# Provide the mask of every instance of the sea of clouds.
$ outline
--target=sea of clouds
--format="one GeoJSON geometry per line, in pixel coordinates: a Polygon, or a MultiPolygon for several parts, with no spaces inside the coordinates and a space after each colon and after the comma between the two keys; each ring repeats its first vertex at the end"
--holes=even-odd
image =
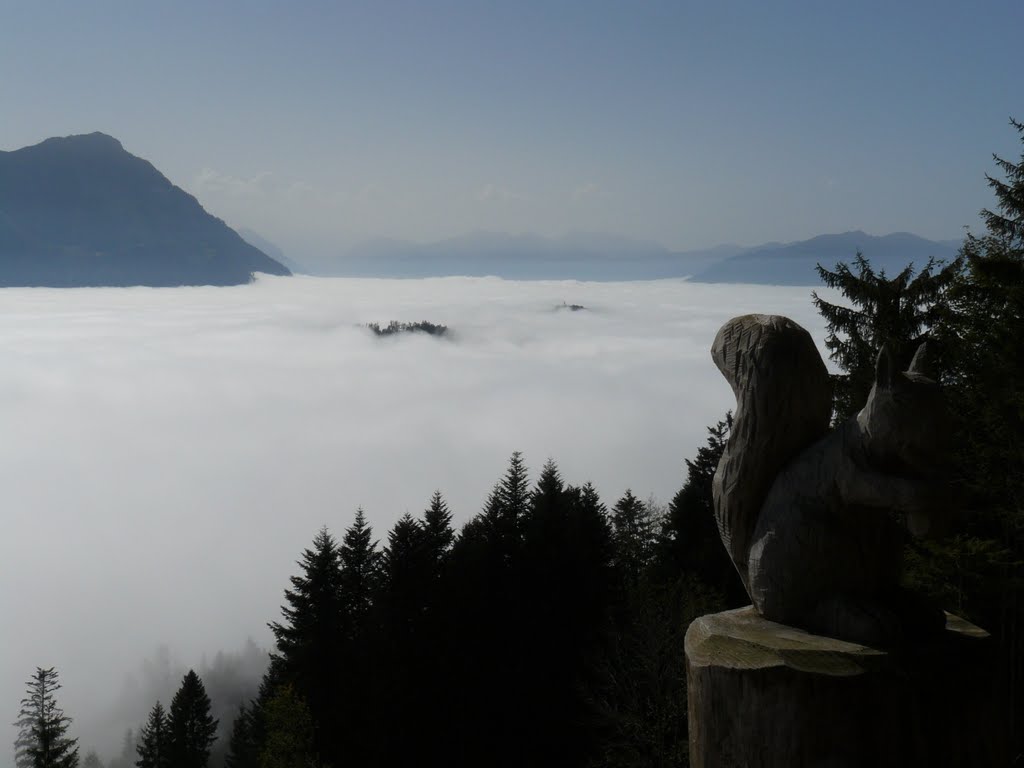
{"type": "Polygon", "coordinates": [[[667,502],[685,479],[684,463],[706,440],[706,429],[734,405],[729,387],[710,361],[709,345],[724,320],[746,312],[785,313],[809,329],[821,345],[824,330],[806,288],[692,284],[679,280],[627,283],[515,282],[491,278],[392,280],[265,277],[237,288],[0,290],[0,467],[3,531],[0,537],[0,692],[0,719],[13,722],[26,680],[36,666],[57,666],[64,686],[59,698],[87,747],[111,754],[121,736],[109,717],[126,675],[161,645],[185,665],[199,665],[205,653],[240,648],[249,636],[265,647],[296,560],[323,524],[339,537],[361,506],[382,542],[399,515],[421,512],[435,488],[443,491],[460,525],[478,511],[515,450],[522,451],[533,477],[547,458],[555,458],[567,483],[593,482],[609,507],[626,489],[667,502]],[[451,339],[411,336],[376,338],[361,324],[394,320],[444,323],[454,331],[451,339]],[[564,302],[585,305],[587,311],[556,309],[564,302]]]}

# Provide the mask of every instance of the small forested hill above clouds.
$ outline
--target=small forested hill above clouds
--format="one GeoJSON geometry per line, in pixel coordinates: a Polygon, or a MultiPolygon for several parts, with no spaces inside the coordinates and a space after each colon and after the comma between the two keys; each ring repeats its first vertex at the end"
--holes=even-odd
{"type": "Polygon", "coordinates": [[[872,236],[860,231],[839,234],[821,235],[808,240],[782,245],[763,246],[750,249],[712,265],[697,274],[692,280],[699,282],[771,284],[778,285],[820,285],[820,280],[815,268],[817,263],[831,270],[839,260],[850,264],[859,251],[864,255],[876,271],[884,269],[888,275],[894,276],[912,262],[917,269],[923,268],[930,257],[949,261],[956,257],[958,244],[952,241],[932,241],[907,233],[896,233],[883,236],[872,236]]]}
{"type": "Polygon", "coordinates": [[[207,213],[194,197],[174,185],[150,163],[125,151],[116,139],[101,133],[47,139],[40,144],[0,154],[0,286],[127,286],[230,285],[248,282],[253,272],[288,275],[290,270],[241,238],[221,220],[207,213]]]}

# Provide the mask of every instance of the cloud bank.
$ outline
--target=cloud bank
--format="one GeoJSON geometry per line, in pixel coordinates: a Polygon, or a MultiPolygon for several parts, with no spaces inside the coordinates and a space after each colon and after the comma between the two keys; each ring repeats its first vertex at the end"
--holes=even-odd
{"type": "Polygon", "coordinates": [[[0,610],[5,629],[0,651],[0,717],[12,723],[25,681],[36,665],[58,667],[64,687],[60,699],[87,748],[116,751],[121,734],[105,719],[129,672],[162,644],[189,667],[219,649],[237,649],[250,637],[265,648],[271,644],[265,622],[275,619],[296,558],[322,524],[340,535],[362,505],[380,540],[403,512],[420,513],[436,487],[446,495],[460,524],[478,511],[513,450],[522,450],[533,473],[552,456],[569,483],[593,482],[609,505],[629,486],[638,496],[668,500],[684,481],[684,462],[705,441],[705,429],[733,405],[731,392],[709,359],[709,346],[718,327],[733,315],[754,311],[788,314],[823,340],[807,289],[688,284],[680,280],[643,283],[511,282],[494,279],[366,280],[270,277],[238,288],[122,289],[5,289],[0,325],[0,410],[4,535],[0,539],[0,610]],[[453,341],[416,336],[378,339],[359,325],[392,320],[444,323],[456,333],[453,341]],[[562,301],[584,305],[589,311],[556,311],[562,301]]]}

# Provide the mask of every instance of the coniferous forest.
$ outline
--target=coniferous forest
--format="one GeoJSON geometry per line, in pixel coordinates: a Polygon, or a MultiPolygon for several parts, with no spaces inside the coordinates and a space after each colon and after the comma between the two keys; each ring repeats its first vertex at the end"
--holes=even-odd
{"type": "MultiPolygon", "coordinates": [[[[523,456],[514,452],[479,513],[457,529],[443,495],[435,492],[417,516],[406,514],[387,532],[373,532],[360,509],[346,527],[316,531],[285,588],[279,617],[267,617],[276,644],[256,697],[239,705],[225,744],[214,750],[216,728],[203,682],[191,671],[172,701],[140,713],[135,765],[197,768],[222,761],[230,768],[334,766],[675,766],[687,763],[686,690],[683,637],[689,622],[698,615],[748,603],[718,536],[712,510],[711,483],[732,419],[725,413],[695,456],[685,461],[686,480],[666,508],[626,490],[619,499],[601,499],[591,484],[564,477],[551,459],[532,474],[523,456]]],[[[837,367],[835,415],[841,421],[863,404],[877,350],[886,343],[907,361],[919,343],[927,340],[957,419],[950,464],[960,512],[951,535],[939,541],[908,544],[906,582],[993,633],[1000,673],[991,693],[1005,703],[1005,735],[1018,755],[1024,747],[1024,569],[1024,344],[1024,156],[1018,163],[996,157],[998,171],[989,180],[996,203],[983,213],[987,231],[967,237],[954,263],[910,265],[896,276],[872,269],[869,254],[820,272],[824,284],[843,293],[842,305],[813,297],[831,332],[825,343],[837,367]]],[[[18,767],[78,765],[77,747],[68,734],[70,719],[57,707],[55,670],[39,669],[29,682],[19,721],[18,767]]],[[[1024,125],[1012,122],[1024,142],[1024,125]]]]}

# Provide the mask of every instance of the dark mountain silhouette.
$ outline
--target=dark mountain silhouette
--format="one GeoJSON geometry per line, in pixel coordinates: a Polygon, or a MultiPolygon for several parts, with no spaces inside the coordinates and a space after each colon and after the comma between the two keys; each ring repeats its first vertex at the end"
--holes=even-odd
{"type": "Polygon", "coordinates": [[[697,282],[772,284],[779,285],[819,285],[820,281],[815,268],[816,264],[832,269],[839,260],[849,264],[859,251],[868,259],[876,271],[884,269],[887,274],[894,276],[911,262],[920,270],[931,257],[948,261],[954,259],[960,243],[953,241],[932,241],[907,233],[895,233],[883,236],[871,236],[859,230],[840,234],[821,235],[807,240],[782,245],[776,244],[752,248],[710,266],[691,279],[697,282]]]}
{"type": "Polygon", "coordinates": [[[248,282],[255,271],[288,276],[288,269],[242,239],[221,220],[207,214],[195,198],[174,185],[148,162],[128,153],[116,139],[101,133],[47,139],[40,144],[0,154],[0,286],[127,286],[230,285],[248,282]]]}

